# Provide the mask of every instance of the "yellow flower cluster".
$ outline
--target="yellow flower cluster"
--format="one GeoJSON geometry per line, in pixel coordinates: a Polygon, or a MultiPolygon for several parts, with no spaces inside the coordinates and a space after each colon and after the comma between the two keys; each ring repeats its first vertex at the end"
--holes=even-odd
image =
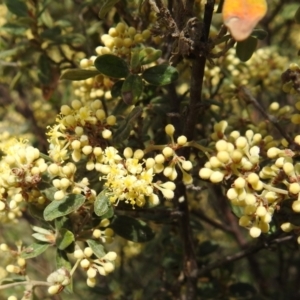
{"type": "Polygon", "coordinates": [[[170,181],[164,183],[158,182],[153,182],[153,177],[155,174],[155,163],[152,158],[147,159],[143,162],[142,160],[144,155],[143,151],[139,149],[133,152],[132,148],[126,148],[124,151],[125,161],[118,155],[118,151],[112,147],[105,148],[105,156],[104,160],[107,164],[100,166],[99,171],[105,175],[101,177],[106,180],[105,186],[107,187],[109,198],[112,203],[117,203],[122,200],[132,205],[143,206],[145,205],[147,199],[153,205],[157,205],[159,202],[159,198],[156,192],[160,191],[166,199],[172,199],[174,195],[175,184],[170,181]]]}
{"type": "Polygon", "coordinates": [[[102,102],[98,100],[91,101],[84,103],[78,100],[72,100],[71,107],[65,104],[61,108],[61,114],[57,119],[57,124],[50,128],[47,134],[50,138],[48,140],[50,144],[49,156],[55,161],[59,163],[68,159],[69,155],[69,151],[70,149],[72,158],[76,163],[80,160],[82,155],[90,156],[95,155],[100,151],[101,147],[105,146],[112,135],[110,128],[116,124],[116,117],[112,115],[108,116],[102,108],[102,102]]]}
{"type": "Polygon", "coordinates": [[[37,203],[43,203],[45,200],[37,188],[37,184],[41,181],[41,176],[47,169],[47,165],[42,157],[41,159],[39,150],[29,145],[27,140],[10,140],[6,143],[2,143],[1,148],[3,155],[0,161],[0,218],[1,222],[6,222],[14,220],[22,215],[22,203],[34,201],[37,203]]]}
{"type": "MultiPolygon", "coordinates": [[[[300,163],[294,163],[292,158],[293,153],[290,149],[281,150],[275,147],[270,147],[267,151],[268,158],[275,160],[274,164],[266,166],[259,171],[260,152],[264,147],[264,140],[261,135],[248,129],[243,137],[236,131],[231,132],[228,138],[224,135],[216,142],[215,147],[217,152],[215,156],[211,156],[209,160],[199,172],[199,176],[203,179],[209,180],[214,183],[218,183],[224,180],[230,181],[232,183],[227,192],[227,196],[233,205],[239,207],[241,214],[239,224],[244,227],[249,228],[250,235],[255,238],[259,236],[262,232],[267,233],[270,228],[270,223],[277,206],[281,201],[293,198],[292,208],[294,212],[300,212],[300,187],[299,183],[300,163]]],[[[216,126],[217,131],[213,135],[214,138],[219,134],[218,130],[226,128],[226,122],[223,121],[216,126]]],[[[294,141],[299,144],[300,140],[300,136],[297,136],[294,141]]],[[[284,225],[286,228],[291,226],[284,225]]]]}
{"type": "MultiPolygon", "coordinates": [[[[128,27],[125,23],[119,22],[116,26],[109,29],[108,34],[104,34],[101,36],[101,40],[104,45],[96,47],[95,51],[98,56],[106,54],[113,54],[126,59],[130,63],[131,49],[141,43],[145,42],[150,38],[151,34],[150,30],[147,29],[139,33],[134,27],[128,27]]],[[[99,99],[103,98],[107,100],[111,100],[111,95],[110,91],[115,81],[107,76],[100,74],[95,77],[73,82],[75,96],[82,101],[99,99]]],[[[97,70],[94,66],[94,62],[97,56],[95,55],[88,58],[83,58],[80,62],[80,66],[82,69],[97,70]]]]}
{"type": "Polygon", "coordinates": [[[133,27],[128,27],[125,23],[120,22],[116,26],[109,29],[108,34],[101,35],[101,40],[105,47],[100,46],[96,48],[96,54],[101,55],[111,53],[115,54],[119,56],[123,56],[127,57],[130,53],[130,49],[138,44],[143,43],[151,37],[151,33],[149,29],[145,29],[143,32],[139,32],[133,27]]]}
{"type": "Polygon", "coordinates": [[[280,83],[281,73],[285,70],[289,58],[281,56],[276,50],[271,47],[265,47],[257,50],[247,62],[241,62],[237,57],[234,48],[230,49],[222,59],[222,65],[226,65],[226,74],[230,71],[231,79],[224,75],[223,71],[217,63],[214,67],[206,66],[205,73],[206,82],[211,84],[214,87],[218,85],[222,79],[227,84],[223,84],[218,95],[222,95],[226,100],[233,96],[232,92],[240,85],[250,85],[262,89],[268,93],[277,91],[277,87],[282,84],[280,83]],[[260,85],[257,85],[258,81],[260,85]]]}

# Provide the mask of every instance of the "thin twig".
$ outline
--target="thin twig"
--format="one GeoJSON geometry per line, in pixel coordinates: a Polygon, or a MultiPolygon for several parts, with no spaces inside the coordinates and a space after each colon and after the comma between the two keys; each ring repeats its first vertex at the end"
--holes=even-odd
{"type": "Polygon", "coordinates": [[[244,85],[238,88],[238,96],[244,100],[247,104],[251,103],[262,115],[265,118],[277,129],[283,138],[285,138],[288,143],[290,147],[297,147],[293,140],[288,134],[279,124],[278,120],[274,117],[269,115],[263,107],[244,85]]]}
{"type": "Polygon", "coordinates": [[[17,286],[22,285],[40,286],[51,286],[51,283],[43,281],[17,281],[19,282],[9,283],[11,284],[0,285],[0,290],[1,290],[17,286]]]}
{"type": "Polygon", "coordinates": [[[248,247],[241,251],[231,255],[228,255],[200,269],[198,275],[202,276],[215,269],[222,267],[227,264],[238,260],[253,254],[263,249],[265,249],[275,244],[280,244],[291,240],[295,237],[292,235],[286,235],[286,236],[275,238],[272,236],[268,239],[257,242],[256,241],[254,245],[248,247]]]}

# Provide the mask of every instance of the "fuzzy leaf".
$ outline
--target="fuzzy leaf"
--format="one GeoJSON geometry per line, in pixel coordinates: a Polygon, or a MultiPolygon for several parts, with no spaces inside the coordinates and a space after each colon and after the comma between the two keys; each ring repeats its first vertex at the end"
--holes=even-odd
{"type": "Polygon", "coordinates": [[[63,228],[59,230],[58,236],[56,240],[56,246],[59,248],[57,249],[63,250],[67,248],[74,240],[75,242],[75,238],[73,233],[65,228],[63,228]]]}
{"type": "Polygon", "coordinates": [[[63,72],[60,78],[61,79],[71,80],[73,81],[84,80],[95,76],[100,74],[99,71],[95,70],[76,69],[68,69],[64,71],[63,72]]]}
{"type": "Polygon", "coordinates": [[[113,98],[117,98],[122,96],[121,95],[122,86],[125,80],[121,80],[117,81],[112,87],[111,90],[111,94],[113,98]]]}
{"type": "Polygon", "coordinates": [[[140,76],[135,74],[130,74],[125,80],[122,86],[122,97],[124,102],[128,105],[134,104],[138,100],[142,93],[143,89],[143,82],[140,76]]]}
{"type": "Polygon", "coordinates": [[[145,48],[143,48],[139,53],[139,58],[141,65],[143,65],[148,64],[157,60],[162,55],[162,51],[161,50],[149,47],[145,48]]]}
{"type": "Polygon", "coordinates": [[[93,252],[97,257],[101,259],[104,255],[105,257],[106,251],[105,253],[104,248],[100,241],[96,241],[96,240],[89,239],[88,241],[87,239],[87,242],[89,246],[93,251],[93,252]]]}
{"type": "Polygon", "coordinates": [[[61,199],[63,200],[55,200],[53,201],[45,208],[44,213],[44,219],[47,221],[51,221],[59,217],[70,214],[71,212],[75,211],[80,208],[83,204],[85,200],[85,196],[78,194],[71,194],[61,199]]]}
{"type": "Polygon", "coordinates": [[[142,76],[144,80],[153,85],[160,86],[169,84],[175,81],[178,77],[178,73],[177,69],[173,67],[168,65],[162,64],[163,65],[158,65],[147,69],[143,72],[142,76]]]}
{"type": "Polygon", "coordinates": [[[10,12],[18,16],[19,17],[24,17],[28,16],[27,7],[24,1],[18,0],[4,0],[5,4],[10,12]]]}
{"type": "Polygon", "coordinates": [[[140,107],[135,107],[126,118],[126,119],[121,122],[120,123],[118,128],[116,131],[113,136],[114,141],[117,143],[121,142],[127,139],[134,124],[135,120],[141,116],[142,112],[142,108],[140,107]]]}
{"type": "Polygon", "coordinates": [[[99,15],[98,15],[100,19],[103,19],[108,12],[112,9],[117,2],[119,2],[119,0],[104,0],[104,2],[101,7],[100,10],[99,15]]]}
{"type": "Polygon", "coordinates": [[[116,78],[126,78],[129,73],[128,65],[127,64],[124,60],[119,57],[115,55],[109,54],[103,54],[105,55],[98,56],[95,61],[94,64],[98,71],[105,75],[109,77],[116,78]]]}
{"type": "Polygon", "coordinates": [[[151,229],[145,222],[126,216],[116,216],[113,220],[111,224],[112,229],[119,235],[124,238],[131,241],[136,242],[146,242],[152,239],[153,239],[154,235],[153,231],[151,229]]]}
{"type": "Polygon", "coordinates": [[[48,243],[34,243],[22,250],[22,252],[20,256],[21,257],[25,259],[27,259],[35,257],[39,255],[45,251],[47,250],[47,248],[51,245],[48,243]]]}
{"type": "Polygon", "coordinates": [[[107,191],[105,188],[102,192],[98,194],[95,200],[94,205],[94,211],[97,216],[101,216],[107,213],[109,210],[111,206],[108,196],[106,195],[107,191]]]}

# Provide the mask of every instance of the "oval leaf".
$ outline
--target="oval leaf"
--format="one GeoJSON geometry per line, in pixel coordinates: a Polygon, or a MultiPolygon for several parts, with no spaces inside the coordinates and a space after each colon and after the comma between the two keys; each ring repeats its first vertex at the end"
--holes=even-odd
{"type": "Polygon", "coordinates": [[[45,209],[43,214],[46,221],[51,221],[59,217],[70,214],[71,212],[75,211],[81,207],[85,200],[85,196],[78,194],[71,194],[66,197],[65,197],[61,200],[55,200],[50,203],[45,209]]]}
{"type": "Polygon", "coordinates": [[[134,124],[135,120],[141,116],[142,112],[143,111],[141,107],[135,107],[129,114],[122,122],[121,121],[118,128],[114,133],[113,138],[114,142],[118,143],[123,141],[127,139],[134,124]]]}
{"type": "Polygon", "coordinates": [[[260,40],[261,40],[265,39],[268,35],[268,34],[265,30],[261,29],[254,29],[252,33],[251,32],[251,36],[256,38],[260,40]]]}
{"type": "Polygon", "coordinates": [[[74,81],[83,80],[93,77],[100,74],[98,70],[94,70],[76,69],[68,69],[64,71],[63,72],[60,78],[74,81]]]}
{"type": "Polygon", "coordinates": [[[106,194],[107,192],[107,190],[105,189],[98,194],[95,200],[94,205],[94,211],[97,216],[101,216],[107,213],[111,205],[109,199],[106,194]]]}
{"type": "Polygon", "coordinates": [[[104,0],[102,5],[100,9],[99,16],[100,19],[103,19],[105,16],[113,7],[119,0],[104,0]]]}
{"type": "Polygon", "coordinates": [[[96,58],[94,65],[96,67],[98,71],[105,75],[109,77],[116,78],[126,78],[129,73],[129,69],[127,64],[124,60],[119,57],[115,55],[109,54],[105,54],[96,58]]]}
{"type": "Polygon", "coordinates": [[[130,74],[125,80],[125,81],[122,86],[122,97],[125,103],[128,105],[134,104],[139,98],[141,96],[143,89],[143,82],[140,76],[134,74],[130,74]]]}
{"type": "Polygon", "coordinates": [[[100,259],[106,255],[106,251],[105,253],[104,248],[100,241],[93,240],[89,239],[88,241],[87,239],[87,242],[89,246],[93,251],[94,254],[100,259]]]}
{"type": "Polygon", "coordinates": [[[266,0],[225,0],[223,6],[223,11],[222,11],[224,23],[228,28],[233,38],[237,41],[242,41],[248,38],[252,31],[259,21],[263,18],[267,11],[267,4],[266,0]]]}
{"type": "Polygon", "coordinates": [[[74,240],[75,242],[75,238],[73,233],[65,228],[61,228],[63,229],[60,229],[56,240],[56,247],[57,245],[58,249],[63,250],[67,248],[74,240]]]}
{"type": "Polygon", "coordinates": [[[19,17],[24,17],[28,16],[27,7],[24,1],[18,0],[5,0],[5,4],[10,12],[11,12],[19,17]]]}
{"type": "Polygon", "coordinates": [[[112,86],[111,90],[111,94],[113,98],[117,98],[122,96],[121,95],[122,86],[124,82],[124,80],[120,80],[118,81],[112,86]]]}
{"type": "Polygon", "coordinates": [[[143,65],[148,64],[157,60],[162,55],[162,51],[151,47],[149,47],[142,49],[139,53],[139,58],[141,65],[143,65]]]}
{"type": "Polygon", "coordinates": [[[251,36],[245,40],[241,42],[238,42],[236,48],[236,52],[237,56],[240,60],[244,62],[250,59],[252,55],[256,49],[257,45],[257,39],[251,36]]]}
{"type": "Polygon", "coordinates": [[[22,250],[22,252],[20,255],[21,258],[27,259],[35,257],[39,255],[45,251],[51,245],[48,243],[34,243],[22,250]]]}
{"type": "Polygon", "coordinates": [[[159,86],[169,84],[178,79],[178,73],[177,69],[171,66],[162,64],[162,65],[155,66],[147,69],[143,72],[142,76],[148,83],[159,86]]]}
{"type": "Polygon", "coordinates": [[[152,230],[145,222],[126,216],[118,216],[112,221],[111,226],[112,228],[117,234],[126,239],[135,242],[146,242],[154,238],[154,234],[152,230]]]}

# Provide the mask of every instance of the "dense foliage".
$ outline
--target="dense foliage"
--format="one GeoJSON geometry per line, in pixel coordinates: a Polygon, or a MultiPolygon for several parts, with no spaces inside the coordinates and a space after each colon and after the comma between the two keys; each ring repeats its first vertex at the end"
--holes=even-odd
{"type": "Polygon", "coordinates": [[[300,298],[299,281],[300,207],[300,96],[300,69],[298,65],[300,13],[298,1],[232,0],[208,1],[116,0],[5,0],[0,2],[0,127],[0,266],[1,294],[8,299],[121,299],[295,299],[300,298]]]}

